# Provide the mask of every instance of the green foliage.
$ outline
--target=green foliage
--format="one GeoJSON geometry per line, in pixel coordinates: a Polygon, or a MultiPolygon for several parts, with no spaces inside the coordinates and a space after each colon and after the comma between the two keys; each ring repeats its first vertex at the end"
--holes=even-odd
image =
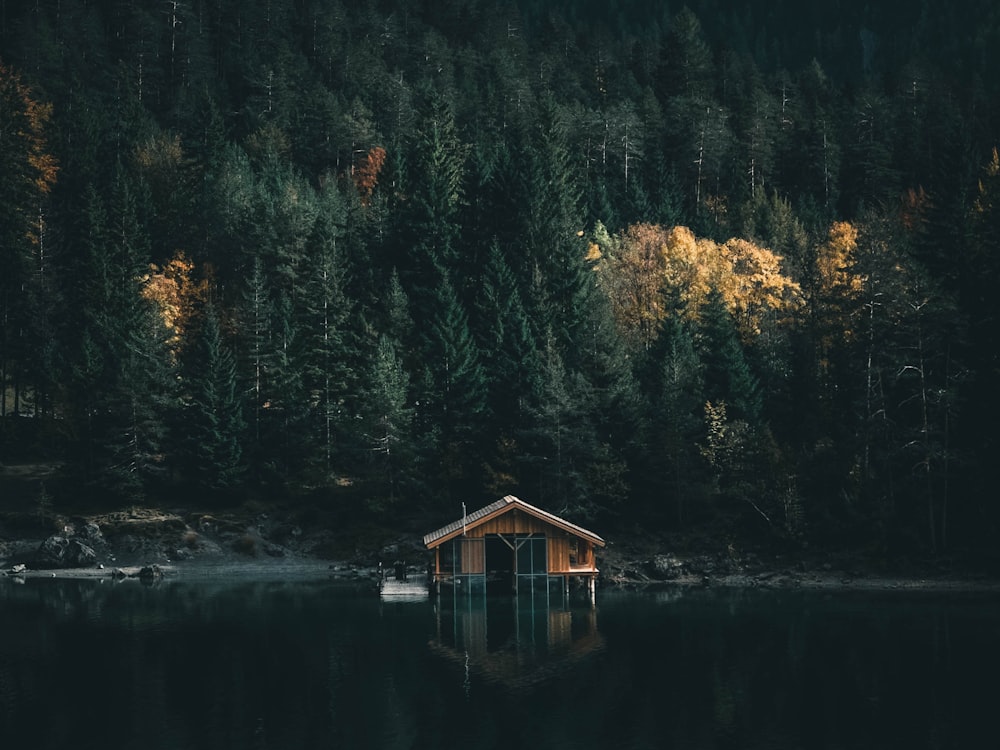
{"type": "Polygon", "coordinates": [[[245,426],[238,384],[235,358],[221,331],[218,313],[214,305],[209,304],[203,313],[200,328],[185,362],[185,370],[190,374],[185,380],[186,395],[177,428],[183,436],[183,469],[196,486],[205,490],[223,490],[237,487],[242,480],[245,469],[242,448],[245,426]]]}

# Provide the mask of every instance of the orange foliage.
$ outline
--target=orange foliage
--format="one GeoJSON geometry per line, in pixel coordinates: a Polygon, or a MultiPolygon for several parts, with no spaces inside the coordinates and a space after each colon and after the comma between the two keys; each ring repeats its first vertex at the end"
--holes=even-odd
{"type": "Polygon", "coordinates": [[[386,157],[385,149],[379,146],[374,146],[365,155],[361,157],[353,173],[353,178],[363,205],[368,205],[372,194],[377,184],[380,173],[384,165],[386,157]]]}
{"type": "Polygon", "coordinates": [[[58,170],[57,159],[49,152],[44,133],[52,114],[52,104],[36,102],[29,87],[21,83],[19,75],[9,68],[0,63],[0,116],[3,120],[0,124],[0,137],[7,143],[1,143],[5,148],[12,143],[16,151],[0,157],[4,158],[5,169],[12,169],[3,178],[8,179],[22,173],[40,196],[48,194],[56,181],[58,170]],[[15,160],[24,159],[20,168],[7,162],[9,156],[15,160]]]}
{"type": "Polygon", "coordinates": [[[724,277],[729,288],[728,293],[722,289],[723,298],[736,320],[743,336],[747,338],[760,334],[764,319],[771,313],[784,312],[799,306],[801,299],[801,292],[798,284],[782,273],[780,256],[765,248],[760,247],[746,240],[733,238],[729,240],[720,248],[726,256],[729,273],[724,277]]]}
{"type": "Polygon", "coordinates": [[[817,286],[814,308],[824,323],[826,332],[820,336],[820,347],[824,353],[823,362],[836,339],[849,340],[853,334],[851,327],[851,311],[854,307],[853,303],[862,291],[864,278],[854,271],[858,234],[857,229],[848,222],[834,222],[830,227],[827,240],[817,250],[815,265],[817,286]]]}
{"type": "Polygon", "coordinates": [[[666,229],[658,225],[640,224],[631,226],[615,239],[602,238],[607,248],[600,271],[620,328],[633,343],[647,346],[655,337],[659,323],[668,312],[664,291],[669,289],[686,316],[696,319],[714,291],[718,292],[737,322],[742,336],[747,339],[760,334],[764,319],[776,313],[793,309],[802,302],[799,286],[782,273],[781,257],[746,240],[734,238],[721,245],[709,239],[699,238],[687,227],[677,226],[666,229]]]}
{"type": "Polygon", "coordinates": [[[903,196],[901,211],[901,220],[905,229],[910,232],[920,229],[926,221],[926,213],[930,205],[929,197],[923,187],[915,189],[909,188],[903,196]]]}
{"type": "Polygon", "coordinates": [[[830,228],[827,241],[817,249],[816,268],[820,297],[854,297],[861,291],[862,278],[852,272],[857,246],[858,230],[848,222],[834,222],[830,228]]]}
{"type": "Polygon", "coordinates": [[[207,297],[208,281],[204,279],[196,281],[192,279],[194,265],[181,250],[162,269],[154,263],[150,265],[150,274],[144,278],[143,296],[156,304],[165,325],[171,332],[170,345],[176,351],[182,348],[183,339],[199,304],[203,303],[207,297]]]}

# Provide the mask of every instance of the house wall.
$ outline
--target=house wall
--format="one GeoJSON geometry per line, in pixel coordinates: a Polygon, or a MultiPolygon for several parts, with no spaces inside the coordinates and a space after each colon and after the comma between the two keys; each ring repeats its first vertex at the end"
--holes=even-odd
{"type": "Polygon", "coordinates": [[[484,542],[483,538],[470,538],[458,539],[461,545],[461,572],[464,574],[480,574],[485,573],[485,565],[484,542]]]}
{"type": "Polygon", "coordinates": [[[455,541],[460,544],[461,570],[463,574],[485,573],[483,546],[486,535],[502,535],[506,536],[538,534],[546,535],[547,541],[547,569],[549,574],[577,574],[596,573],[596,568],[592,542],[577,537],[536,517],[514,509],[466,529],[464,537],[457,537],[455,541]],[[575,564],[571,564],[570,555],[573,539],[577,545],[577,558],[575,564]]]}
{"type": "Polygon", "coordinates": [[[533,516],[520,512],[515,509],[491,519],[467,530],[466,537],[484,537],[490,534],[501,534],[505,535],[518,534],[550,533],[556,530],[551,525],[533,516]]]}

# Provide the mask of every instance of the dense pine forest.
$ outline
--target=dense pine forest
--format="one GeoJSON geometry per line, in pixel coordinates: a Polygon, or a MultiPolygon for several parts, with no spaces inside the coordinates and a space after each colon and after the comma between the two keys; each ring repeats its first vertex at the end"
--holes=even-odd
{"type": "Polygon", "coordinates": [[[340,508],[347,519],[413,512],[450,516],[510,493],[574,519],[672,531],[900,553],[940,554],[991,549],[1000,520],[996,496],[1000,279],[1000,7],[994,3],[726,2],[483,0],[0,0],[0,463],[57,466],[36,501],[70,508],[87,501],[228,503],[279,497],[340,508]]]}

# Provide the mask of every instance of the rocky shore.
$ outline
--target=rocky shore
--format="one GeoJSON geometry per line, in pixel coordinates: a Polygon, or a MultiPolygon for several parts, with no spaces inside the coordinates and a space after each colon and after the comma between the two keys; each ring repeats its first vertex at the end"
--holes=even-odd
{"type": "MultiPolygon", "coordinates": [[[[152,581],[171,576],[190,578],[214,577],[295,578],[323,576],[374,585],[385,571],[401,563],[414,573],[425,569],[429,559],[417,534],[382,533],[339,535],[325,528],[311,527],[272,513],[234,513],[225,515],[135,508],[107,514],[72,518],[0,517],[0,574],[18,577],[103,577],[152,581]]],[[[600,587],[629,589],[675,587],[737,587],[878,590],[905,589],[1000,592],[1000,577],[945,560],[906,562],[894,565],[874,565],[854,557],[811,554],[781,555],[735,551],[730,544],[719,550],[706,543],[694,553],[665,551],[663,542],[648,540],[643,545],[610,543],[599,557],[600,587]]]]}
{"type": "MultiPolygon", "coordinates": [[[[212,514],[137,508],[106,514],[72,518],[0,517],[0,573],[20,577],[97,577],[157,579],[167,576],[203,577],[210,576],[296,577],[322,575],[364,580],[377,578],[382,557],[395,562],[407,540],[358,545],[324,529],[311,529],[268,513],[212,514]]],[[[418,563],[413,549],[406,549],[406,560],[418,563]]]]}

